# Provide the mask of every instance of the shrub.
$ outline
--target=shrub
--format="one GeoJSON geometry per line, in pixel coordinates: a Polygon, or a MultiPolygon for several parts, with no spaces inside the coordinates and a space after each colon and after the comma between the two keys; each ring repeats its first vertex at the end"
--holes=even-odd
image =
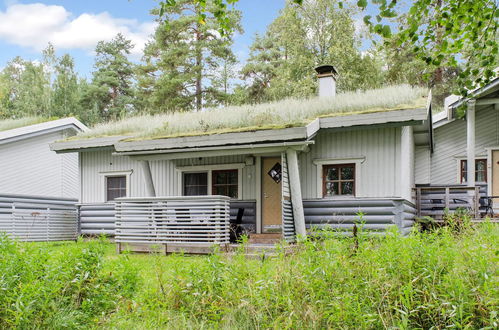
{"type": "Polygon", "coordinates": [[[104,245],[98,241],[93,242],[63,243],[65,249],[54,249],[54,246],[42,243],[32,244],[12,241],[4,235],[0,235],[0,328],[14,327],[19,328],[72,328],[86,326],[97,322],[104,316],[114,311],[120,302],[133,294],[137,278],[136,273],[125,256],[109,263],[104,267],[102,258],[104,245]]]}
{"type": "Polygon", "coordinates": [[[219,255],[189,258],[184,256],[154,256],[155,265],[150,277],[155,279],[135,298],[136,302],[132,310],[114,314],[109,324],[118,327],[133,327],[148,328],[155,327],[194,328],[209,327],[232,328],[438,328],[450,327],[467,328],[497,328],[498,293],[497,289],[498,261],[497,245],[499,231],[496,225],[488,223],[475,228],[467,227],[457,236],[447,226],[428,233],[415,232],[407,237],[401,237],[395,229],[383,237],[372,237],[359,233],[358,245],[350,238],[340,238],[326,234],[323,239],[307,241],[299,245],[296,253],[289,255],[282,252],[275,258],[248,259],[242,252],[230,258],[219,255]]]}

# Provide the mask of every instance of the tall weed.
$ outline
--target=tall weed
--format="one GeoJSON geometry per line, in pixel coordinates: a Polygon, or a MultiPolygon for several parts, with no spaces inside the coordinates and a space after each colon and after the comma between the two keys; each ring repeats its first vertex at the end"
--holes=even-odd
{"type": "Polygon", "coordinates": [[[123,257],[104,266],[103,262],[104,244],[100,242],[59,243],[64,245],[64,249],[55,249],[53,245],[43,244],[17,243],[0,234],[0,328],[46,328],[75,328],[97,324],[102,317],[114,311],[121,302],[134,293],[138,279],[132,265],[123,257]]]}

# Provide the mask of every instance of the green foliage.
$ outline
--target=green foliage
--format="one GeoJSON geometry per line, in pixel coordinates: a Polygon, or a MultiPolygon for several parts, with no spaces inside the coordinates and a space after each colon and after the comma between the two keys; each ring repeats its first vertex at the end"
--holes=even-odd
{"type": "Polygon", "coordinates": [[[134,72],[134,66],[127,57],[134,46],[131,41],[125,38],[122,34],[119,34],[109,42],[100,41],[97,45],[95,50],[96,54],[95,67],[91,84],[85,87],[81,102],[85,103],[88,107],[97,109],[99,119],[108,120],[121,118],[129,114],[134,112],[134,101],[135,93],[133,84],[134,72]]]}
{"type": "Polygon", "coordinates": [[[458,236],[446,227],[425,235],[415,232],[407,237],[401,237],[396,230],[389,232],[385,238],[359,234],[357,248],[353,239],[332,236],[299,244],[293,254],[285,253],[283,248],[276,258],[249,259],[242,254],[243,249],[233,257],[225,257],[218,254],[206,257],[187,257],[182,255],[164,256],[132,256],[142,269],[142,277],[147,278],[131,309],[121,309],[109,319],[106,325],[121,328],[329,328],[375,329],[380,328],[496,328],[498,324],[498,256],[496,243],[499,238],[499,229],[495,224],[486,223],[474,229],[469,227],[458,236]]]}
{"type": "Polygon", "coordinates": [[[19,243],[10,240],[5,236],[0,234],[0,328],[76,328],[97,325],[101,319],[113,311],[133,295],[138,281],[135,269],[126,256],[116,260],[103,262],[104,245],[100,242],[60,243],[60,249],[55,249],[55,245],[19,243]]]}
{"type": "MultiPolygon", "coordinates": [[[[417,0],[412,2],[405,18],[405,24],[398,29],[397,36],[397,44],[411,50],[422,61],[437,68],[462,66],[463,70],[459,73],[458,82],[461,94],[465,95],[473,88],[482,86],[489,82],[495,75],[493,71],[499,64],[498,28],[499,14],[497,1],[489,0],[462,1],[454,0],[417,0]]],[[[372,31],[386,38],[391,38],[391,33],[389,23],[389,19],[401,15],[396,10],[397,1],[374,1],[370,1],[378,10],[375,20],[370,16],[366,16],[364,20],[370,26],[372,31]]],[[[359,1],[358,6],[364,9],[368,1],[359,1]]]]}
{"type": "Polygon", "coordinates": [[[319,0],[317,1],[304,1],[302,6],[295,6],[289,1],[281,12],[279,17],[274,20],[263,36],[257,35],[253,44],[248,62],[242,70],[243,77],[251,82],[248,89],[252,102],[259,102],[263,100],[276,100],[291,96],[298,97],[309,96],[315,94],[316,84],[316,75],[312,69],[317,65],[332,64],[339,70],[338,90],[345,90],[368,89],[380,86],[382,81],[381,68],[381,63],[375,59],[374,54],[363,54],[359,51],[361,39],[356,33],[353,17],[356,13],[355,9],[350,6],[339,7],[339,1],[319,0]]]}
{"type": "MultiPolygon", "coordinates": [[[[207,106],[213,106],[226,103],[229,89],[227,84],[231,77],[230,68],[236,62],[235,57],[230,47],[232,43],[232,33],[222,35],[218,32],[221,24],[218,18],[219,1],[214,0],[199,2],[193,0],[169,1],[170,5],[161,10],[153,10],[152,13],[160,16],[159,23],[152,40],[146,47],[143,59],[144,63],[138,69],[139,92],[143,102],[142,106],[148,113],[155,113],[194,110],[198,111],[207,106]]],[[[224,20],[224,25],[230,25],[232,32],[241,31],[240,22],[240,13],[232,9],[227,11],[224,20]]]]}

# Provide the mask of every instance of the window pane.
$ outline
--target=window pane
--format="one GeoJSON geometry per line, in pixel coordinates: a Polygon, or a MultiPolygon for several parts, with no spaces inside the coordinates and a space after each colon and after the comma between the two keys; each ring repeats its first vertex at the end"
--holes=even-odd
{"type": "Polygon", "coordinates": [[[212,193],[215,195],[220,195],[227,196],[233,198],[238,198],[238,170],[218,170],[213,172],[212,182],[212,193]]]}
{"type": "Polygon", "coordinates": [[[341,191],[342,195],[353,195],[353,186],[354,182],[352,181],[348,181],[350,182],[342,182],[341,185],[341,191]]]}
{"type": "Polygon", "coordinates": [[[354,179],[354,170],[352,166],[348,166],[346,167],[342,167],[341,170],[341,180],[350,180],[354,179]]]}
{"type": "Polygon", "coordinates": [[[106,177],[106,197],[107,201],[111,201],[117,198],[124,197],[126,197],[126,176],[117,176],[115,177],[106,177]]]}
{"type": "Polygon", "coordinates": [[[334,196],[338,194],[338,182],[327,182],[326,184],[326,188],[325,195],[331,197],[329,196],[334,196]]]}
{"type": "Polygon", "coordinates": [[[332,180],[338,180],[338,168],[336,167],[329,167],[328,169],[327,167],[326,179],[327,181],[332,180]]]}
{"type": "Polygon", "coordinates": [[[183,180],[184,187],[183,191],[185,196],[192,196],[207,195],[208,191],[207,188],[207,176],[208,176],[207,172],[202,172],[200,173],[184,173],[183,180]]]}
{"type": "Polygon", "coordinates": [[[486,182],[486,160],[477,160],[476,163],[476,175],[475,180],[478,182],[486,182]]]}
{"type": "Polygon", "coordinates": [[[234,185],[230,185],[232,186],[229,186],[228,196],[232,198],[237,198],[238,196],[238,187],[234,185]]]}

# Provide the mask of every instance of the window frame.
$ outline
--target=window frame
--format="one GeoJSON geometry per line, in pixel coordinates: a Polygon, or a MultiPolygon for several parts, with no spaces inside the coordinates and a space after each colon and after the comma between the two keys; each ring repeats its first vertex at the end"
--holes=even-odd
{"type": "Polygon", "coordinates": [[[210,174],[205,171],[186,171],[182,173],[182,184],[181,188],[182,192],[182,196],[204,196],[209,195],[209,190],[210,192],[209,185],[209,181],[210,181],[208,177],[209,175],[210,174]],[[184,178],[185,174],[205,174],[207,175],[206,182],[206,188],[207,194],[205,195],[185,195],[185,193],[184,178]]]}
{"type": "Polygon", "coordinates": [[[208,176],[208,195],[212,195],[213,189],[213,185],[212,181],[213,176],[212,172],[219,170],[238,170],[238,197],[234,200],[242,200],[242,181],[243,168],[245,167],[245,163],[233,163],[231,164],[205,165],[187,166],[183,166],[177,167],[178,177],[178,185],[177,190],[178,196],[184,196],[184,185],[183,174],[189,172],[193,173],[197,173],[206,172],[208,176]]]}
{"type": "Polygon", "coordinates": [[[226,186],[226,187],[235,185],[237,189],[237,196],[234,198],[232,199],[239,199],[239,170],[237,169],[215,169],[217,170],[212,170],[211,173],[212,180],[211,191],[213,193],[215,186],[219,185],[220,186],[226,186]],[[222,172],[226,172],[224,173],[231,172],[236,172],[237,177],[236,184],[225,183],[223,184],[218,184],[214,183],[214,175],[215,177],[216,173],[220,173],[222,172]]]}
{"type": "MultiPolygon", "coordinates": [[[[488,159],[489,158],[480,156],[481,157],[475,157],[475,182],[480,183],[488,183],[489,174],[488,171],[488,159]],[[480,162],[478,161],[482,161],[485,163],[485,167],[484,172],[485,181],[478,181],[476,180],[477,172],[477,162],[480,162]]],[[[467,180],[466,181],[464,180],[463,165],[466,162],[467,165],[467,159],[465,158],[459,158],[458,161],[458,182],[461,184],[466,184],[467,180]]],[[[467,169],[466,172],[468,172],[467,169]]]]}
{"type": "Polygon", "coordinates": [[[362,195],[360,183],[362,179],[361,174],[361,166],[365,161],[367,157],[361,156],[357,157],[348,158],[326,159],[316,159],[312,162],[317,166],[316,175],[316,198],[325,199],[346,199],[356,197],[362,195]],[[354,180],[354,195],[344,195],[328,196],[324,196],[323,185],[323,171],[324,166],[333,165],[341,165],[343,164],[354,164],[354,171],[355,175],[354,180]]]}
{"type": "Polygon", "coordinates": [[[356,197],[356,167],[355,163],[343,163],[341,164],[331,164],[323,165],[322,176],[322,198],[333,198],[338,196],[349,197],[356,197]],[[353,182],[353,188],[352,186],[353,194],[344,194],[340,193],[334,196],[326,196],[326,186],[328,182],[338,182],[338,189],[341,193],[341,186],[342,182],[353,182]],[[326,171],[330,168],[338,168],[338,180],[326,180],[326,171]],[[353,179],[342,180],[341,175],[341,168],[353,168],[353,179]]]}
{"type": "Polygon", "coordinates": [[[102,199],[104,203],[111,203],[114,201],[108,201],[107,194],[107,178],[110,177],[118,177],[125,176],[126,184],[126,196],[124,197],[130,197],[130,192],[131,182],[130,177],[133,172],[132,170],[127,170],[129,171],[118,171],[100,172],[101,178],[102,195],[102,199]]]}

